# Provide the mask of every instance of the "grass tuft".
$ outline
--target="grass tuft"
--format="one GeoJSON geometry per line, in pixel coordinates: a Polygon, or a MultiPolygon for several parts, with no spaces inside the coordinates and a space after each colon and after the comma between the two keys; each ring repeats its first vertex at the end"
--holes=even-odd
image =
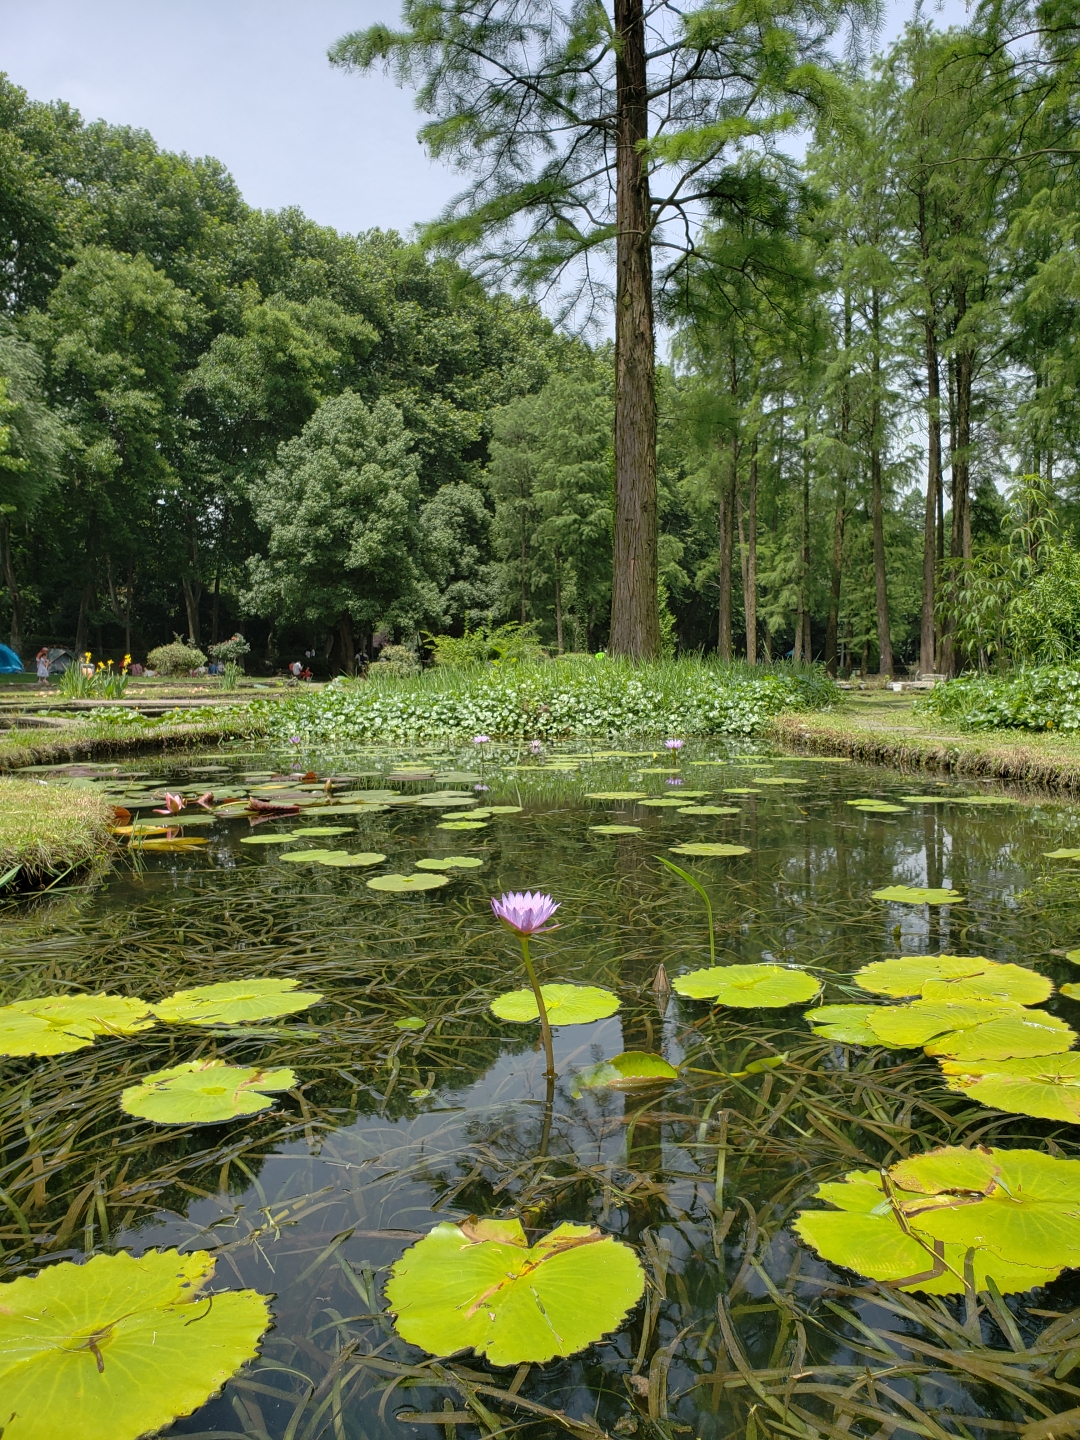
{"type": "Polygon", "coordinates": [[[17,868],[20,873],[12,883],[35,881],[81,867],[102,856],[108,848],[112,805],[101,796],[64,786],[52,786],[11,777],[0,777],[0,877],[17,868]]]}

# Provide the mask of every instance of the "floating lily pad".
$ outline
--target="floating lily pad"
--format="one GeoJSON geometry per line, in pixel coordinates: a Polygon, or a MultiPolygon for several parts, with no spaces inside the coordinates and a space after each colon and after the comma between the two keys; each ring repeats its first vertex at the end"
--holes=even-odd
{"type": "Polygon", "coordinates": [[[624,1052],[579,1072],[575,1079],[575,1089],[588,1088],[607,1088],[619,1090],[650,1087],[666,1083],[678,1078],[679,1071],[660,1056],[644,1052],[624,1052]]]}
{"type": "Polygon", "coordinates": [[[317,848],[313,848],[281,854],[279,858],[282,862],[299,863],[318,863],[327,857],[331,857],[340,852],[322,848],[317,848]]]}
{"type": "Polygon", "coordinates": [[[960,903],[967,898],[955,890],[939,888],[920,888],[903,885],[896,885],[873,891],[872,898],[893,903],[938,905],[960,903]]]}
{"type": "Polygon", "coordinates": [[[966,957],[939,955],[893,959],[864,966],[855,974],[856,985],[865,990],[894,997],[917,996],[930,1000],[956,1000],[979,999],[1005,1000],[1024,1005],[1038,1004],[1047,999],[1054,988],[1048,979],[1023,967],[991,961],[983,957],[966,957]]]}
{"type": "Polygon", "coordinates": [[[514,805],[496,805],[487,807],[487,813],[494,815],[505,815],[521,813],[523,808],[522,806],[514,805]]]}
{"type": "Polygon", "coordinates": [[[462,793],[451,795],[426,795],[420,798],[415,803],[419,807],[447,810],[464,807],[471,803],[476,804],[476,797],[462,793]]]}
{"type": "Polygon", "coordinates": [[[323,998],[320,992],[297,990],[300,981],[296,979],[257,978],[246,980],[216,983],[179,991],[152,1008],[153,1014],[166,1023],[193,1024],[234,1024],[277,1017],[309,1008],[323,998]]]}
{"type": "Polygon", "coordinates": [[[982,1104],[1009,1112],[1073,1124],[1080,1123],[1080,1053],[998,1060],[968,1061],[944,1059],[939,1062],[949,1089],[963,1092],[982,1104]]]}
{"type": "Polygon", "coordinates": [[[1077,1036],[1067,1024],[1049,1013],[989,999],[954,1002],[919,1000],[908,1005],[878,1007],[866,1021],[884,1043],[899,1048],[924,1046],[928,1055],[955,1058],[987,1059],[1054,1054],[1068,1050],[1077,1036]]]}
{"type": "Polygon", "coordinates": [[[249,845],[269,845],[290,844],[294,842],[296,831],[292,834],[284,835],[280,834],[247,836],[241,837],[241,843],[249,845]]]}
{"type": "Polygon", "coordinates": [[[148,1003],[140,999],[102,994],[92,995],[53,996],[15,1002],[0,1009],[0,1054],[18,1056],[62,1054],[81,1049],[93,1043],[95,1037],[109,1034],[128,1035],[148,1029],[156,1023],[148,1003]]]}
{"type": "Polygon", "coordinates": [[[651,767],[641,767],[637,773],[643,774],[676,775],[679,773],[679,767],[664,767],[655,766],[651,767]]]}
{"type": "Polygon", "coordinates": [[[1065,984],[1060,987],[1060,993],[1071,999],[1080,999],[1080,985],[1074,984],[1065,984]]]}
{"type": "Polygon", "coordinates": [[[378,852],[359,852],[355,853],[343,852],[330,852],[321,856],[317,863],[333,868],[362,868],[381,863],[386,860],[386,855],[378,852]]]}
{"type": "Polygon", "coordinates": [[[796,777],[782,776],[766,776],[758,775],[754,777],[756,785],[781,786],[792,785],[804,787],[806,782],[796,777]]]}
{"type": "Polygon", "coordinates": [[[672,852],[684,855],[703,857],[726,857],[742,855],[751,853],[748,847],[718,842],[684,842],[670,848],[672,852]]]}
{"type": "Polygon", "coordinates": [[[189,1062],[147,1075],[140,1084],[123,1089],[119,1106],[125,1113],[160,1124],[198,1125],[219,1123],[268,1109],[276,1102],[270,1093],[289,1089],[297,1083],[294,1072],[287,1068],[268,1070],[230,1065],[218,1059],[189,1062]]]}
{"type": "Polygon", "coordinates": [[[392,807],[389,801],[380,801],[380,802],[334,805],[326,809],[335,818],[339,816],[362,816],[380,813],[392,807]]]}
{"type": "Polygon", "coordinates": [[[680,808],[678,814],[709,816],[736,815],[741,813],[739,807],[735,806],[688,806],[680,808]]]}
{"type": "Polygon", "coordinates": [[[1061,848],[1051,852],[1043,852],[1046,858],[1075,860],[1080,859],[1080,849],[1076,848],[1061,848]]]}
{"type": "Polygon", "coordinates": [[[201,1290],[214,1275],[215,1261],[207,1252],[149,1251],[137,1258],[125,1252],[93,1255],[86,1263],[59,1262],[0,1286],[0,1390],[6,1433],[14,1440],[95,1440],[130,1440],[166,1429],[174,1419],[194,1413],[257,1351],[259,1339],[271,1321],[267,1297],[250,1290],[214,1293],[212,1303],[201,1290]]]}
{"type": "Polygon", "coordinates": [[[901,1288],[937,1294],[963,1294],[966,1256],[972,1253],[975,1290],[986,1289],[989,1276],[1003,1292],[1023,1291],[1048,1283],[1080,1257],[1080,1161],[1058,1159],[1034,1150],[970,1149],[947,1147],[897,1163],[889,1171],[889,1195],[879,1171],[854,1171],[839,1182],[818,1186],[817,1197],[839,1208],[834,1211],[802,1211],[795,1223],[796,1232],[827,1261],[901,1288]]]}
{"type": "Polygon", "coordinates": [[[441,830],[464,831],[477,831],[486,827],[488,823],[486,820],[472,820],[468,821],[449,821],[440,823],[436,828],[441,830]]]}
{"type": "Polygon", "coordinates": [[[761,793],[757,789],[746,787],[726,787],[722,793],[733,795],[751,795],[761,793]]]}
{"type": "MultiPolygon", "coordinates": [[[[845,802],[847,805],[869,813],[906,813],[905,807],[876,799],[858,799],[845,802]]],[[[759,783],[768,783],[763,781],[759,783]]]]}
{"type": "Polygon", "coordinates": [[[594,792],[589,794],[584,798],[602,801],[632,801],[646,798],[647,792],[633,791],[608,791],[606,792],[594,792]]]}
{"type": "Polygon", "coordinates": [[[438,783],[449,784],[455,784],[472,783],[480,781],[481,777],[479,773],[459,770],[437,772],[433,777],[438,783]]]}
{"type": "Polygon", "coordinates": [[[390,893],[409,893],[439,888],[449,883],[449,879],[446,875],[424,872],[412,875],[390,874],[374,877],[366,882],[368,887],[378,891],[390,893]]]}
{"type": "Polygon", "coordinates": [[[604,835],[626,835],[643,833],[642,827],[633,825],[612,824],[589,826],[592,832],[604,835]]]}
{"type": "Polygon", "coordinates": [[[745,964],[709,967],[675,978],[673,985],[675,992],[688,997],[741,1008],[780,1007],[811,1000],[820,992],[821,984],[805,971],[772,964],[745,964]]]}
{"type": "Polygon", "coordinates": [[[139,839],[133,836],[128,844],[133,848],[158,852],[181,852],[193,850],[208,844],[206,837],[178,837],[170,839],[139,839]]]}
{"type": "Polygon", "coordinates": [[[337,836],[353,832],[355,827],[345,826],[315,826],[296,829],[291,833],[296,837],[314,837],[337,836]]]}
{"type": "Polygon", "coordinates": [[[423,1029],[427,1022],[421,1017],[412,1016],[399,1019],[392,1022],[395,1028],[408,1031],[415,1031],[423,1029]]]}
{"type": "Polygon", "coordinates": [[[814,1034],[820,1037],[843,1043],[876,1046],[881,1044],[880,1039],[867,1023],[867,1017],[880,1007],[872,1005],[847,1005],[839,1004],[823,1006],[807,1012],[804,1017],[810,1024],[814,1034]]]}
{"type": "MultiPolygon", "coordinates": [[[[541,984],[541,990],[550,1023],[554,1025],[584,1024],[609,1017],[619,1009],[620,1001],[614,993],[601,987],[566,984],[541,984]]],[[[539,1013],[532,989],[522,989],[504,993],[491,1002],[490,1009],[498,1018],[516,1023],[525,1023],[538,1019],[539,1013]]]]}
{"type": "Polygon", "coordinates": [[[444,1221],[396,1261],[385,1293],[399,1334],[407,1341],[435,1355],[449,1355],[468,1346],[495,1365],[542,1363],[555,1357],[572,1355],[616,1329],[644,1292],[644,1273],[632,1249],[592,1226],[563,1223],[530,1247],[518,1220],[473,1219],[459,1225],[444,1221]]]}
{"type": "Polygon", "coordinates": [[[467,856],[452,856],[439,858],[425,858],[414,862],[417,868],[428,871],[439,871],[451,869],[471,869],[481,867],[484,862],[482,858],[467,856]]]}
{"type": "Polygon", "coordinates": [[[683,796],[664,796],[666,797],[644,799],[639,802],[642,807],[660,808],[677,807],[683,806],[687,797],[683,796]]]}

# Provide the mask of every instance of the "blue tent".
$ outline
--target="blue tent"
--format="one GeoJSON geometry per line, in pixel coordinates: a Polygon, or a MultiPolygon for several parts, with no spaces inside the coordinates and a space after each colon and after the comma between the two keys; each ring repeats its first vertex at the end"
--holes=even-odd
{"type": "Polygon", "coordinates": [[[7,674],[22,673],[24,668],[18,655],[7,646],[0,644],[0,674],[7,674]]]}

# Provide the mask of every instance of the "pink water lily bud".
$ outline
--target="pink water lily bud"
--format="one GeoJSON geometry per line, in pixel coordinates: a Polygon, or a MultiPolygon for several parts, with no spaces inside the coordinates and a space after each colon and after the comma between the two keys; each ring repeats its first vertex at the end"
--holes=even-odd
{"type": "Polygon", "coordinates": [[[530,936],[551,928],[548,923],[560,905],[551,896],[537,892],[511,892],[503,894],[499,899],[492,898],[490,904],[495,915],[520,935],[530,936]]]}
{"type": "Polygon", "coordinates": [[[180,813],[185,807],[185,799],[180,795],[171,793],[166,790],[164,800],[164,807],[159,809],[155,809],[154,813],[165,815],[171,815],[180,813]]]}
{"type": "Polygon", "coordinates": [[[491,737],[483,734],[480,734],[473,737],[473,744],[480,746],[492,743],[491,742],[491,737]]]}

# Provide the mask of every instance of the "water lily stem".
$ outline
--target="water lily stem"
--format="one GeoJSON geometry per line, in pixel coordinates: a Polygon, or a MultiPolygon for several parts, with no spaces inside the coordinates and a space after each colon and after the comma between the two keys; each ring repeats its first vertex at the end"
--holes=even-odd
{"type": "Polygon", "coordinates": [[[524,965],[538,1008],[543,1044],[547,1062],[546,1077],[550,1080],[556,1076],[550,1024],[541,988],[531,961],[529,949],[529,939],[527,935],[519,935],[524,965]]]}

